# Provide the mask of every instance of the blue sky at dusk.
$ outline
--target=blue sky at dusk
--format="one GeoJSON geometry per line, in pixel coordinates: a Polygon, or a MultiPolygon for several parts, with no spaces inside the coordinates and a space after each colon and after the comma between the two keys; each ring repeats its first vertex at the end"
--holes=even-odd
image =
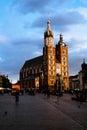
{"type": "Polygon", "coordinates": [[[58,43],[59,39],[59,34],[61,33],[63,34],[63,38],[67,45],[68,45],[69,55],[69,74],[72,75],[77,74],[81,69],[81,65],[83,61],[84,58],[87,64],[87,0],[43,0],[45,1],[37,0],[0,0],[0,73],[3,75],[8,75],[9,79],[14,83],[15,82],[19,79],[19,73],[25,61],[26,60],[42,55],[42,52],[44,44],[44,31],[46,30],[47,26],[47,21],[50,16],[51,26],[51,27],[54,33],[55,42],[55,46],[58,43]]]}

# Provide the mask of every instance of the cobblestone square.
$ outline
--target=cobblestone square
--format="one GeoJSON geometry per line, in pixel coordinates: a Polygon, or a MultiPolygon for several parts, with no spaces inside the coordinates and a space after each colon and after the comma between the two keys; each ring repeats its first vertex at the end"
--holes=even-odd
{"type": "Polygon", "coordinates": [[[59,101],[58,101],[56,96],[52,96],[51,94],[50,98],[47,98],[46,95],[40,94],[36,94],[35,96],[25,95],[19,97],[19,104],[16,104],[15,101],[15,97],[7,94],[3,95],[0,95],[0,130],[40,130],[86,130],[87,128],[87,102],[81,103],[79,108],[78,105],[79,107],[79,102],[78,102],[71,100],[71,95],[67,94],[64,94],[60,99],[59,97],[59,101]]]}

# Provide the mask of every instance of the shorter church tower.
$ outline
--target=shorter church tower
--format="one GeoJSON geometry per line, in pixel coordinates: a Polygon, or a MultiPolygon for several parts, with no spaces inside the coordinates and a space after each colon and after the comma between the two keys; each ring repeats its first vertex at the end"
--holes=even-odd
{"type": "Polygon", "coordinates": [[[62,78],[65,85],[65,89],[69,89],[69,78],[68,65],[68,48],[66,44],[63,40],[63,37],[61,33],[60,35],[60,39],[57,45],[56,46],[56,52],[57,66],[57,73],[59,73],[62,78]]]}

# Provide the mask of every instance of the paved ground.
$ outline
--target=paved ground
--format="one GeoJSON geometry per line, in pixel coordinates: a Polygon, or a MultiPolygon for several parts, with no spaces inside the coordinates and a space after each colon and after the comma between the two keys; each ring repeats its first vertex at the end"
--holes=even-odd
{"type": "Polygon", "coordinates": [[[80,104],[80,108],[78,103],[72,100],[71,99],[70,95],[64,94],[65,95],[58,100],[57,101],[57,97],[53,96],[52,95],[49,99],[45,96],[40,94],[41,95],[30,96],[28,95],[20,96],[20,100],[19,104],[16,104],[15,101],[15,97],[10,95],[5,94],[4,96],[0,95],[0,130],[86,130],[87,128],[87,103],[80,104]],[[4,113],[8,112],[7,113],[7,114],[4,113]]]}
{"type": "Polygon", "coordinates": [[[56,96],[52,96],[51,94],[50,98],[46,98],[46,96],[42,95],[41,96],[44,100],[48,102],[54,106],[59,110],[57,111],[60,111],[71,118],[72,119],[77,122],[82,126],[83,126],[84,130],[86,128],[87,130],[87,102],[83,102],[83,103],[70,99],[72,98],[72,95],[70,94],[63,94],[65,95],[59,98],[60,97],[57,98],[56,96]]]}

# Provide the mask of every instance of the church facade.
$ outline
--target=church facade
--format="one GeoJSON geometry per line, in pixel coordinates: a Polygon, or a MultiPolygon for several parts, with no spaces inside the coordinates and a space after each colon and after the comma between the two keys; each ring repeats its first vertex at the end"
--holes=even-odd
{"type": "Polygon", "coordinates": [[[69,80],[68,63],[68,47],[64,41],[63,42],[63,37],[61,33],[59,39],[59,40],[57,44],[55,46],[54,41],[54,35],[50,25],[50,20],[48,20],[47,24],[47,28],[45,32],[44,33],[44,42],[43,51],[43,55],[39,56],[29,60],[25,61],[24,65],[23,66],[20,71],[20,83],[21,87],[25,89],[34,88],[42,90],[47,89],[51,90],[49,91],[54,91],[60,88],[61,89],[69,89],[69,80]]]}

